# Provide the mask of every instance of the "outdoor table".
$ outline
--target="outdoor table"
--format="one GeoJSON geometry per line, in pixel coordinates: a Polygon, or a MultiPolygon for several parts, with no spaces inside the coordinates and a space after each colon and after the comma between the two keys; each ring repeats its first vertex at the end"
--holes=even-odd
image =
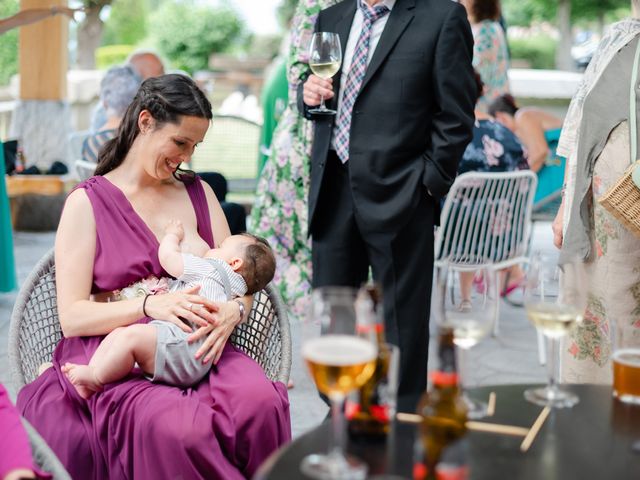
{"type": "MultiPolygon", "coordinates": [[[[519,479],[543,480],[562,479],[640,479],[640,406],[624,404],[613,398],[611,387],[592,385],[563,386],[580,396],[580,402],[571,409],[553,409],[528,451],[522,453],[519,448],[522,437],[473,431],[467,434],[467,461],[470,479],[519,479]]],[[[412,478],[414,442],[417,429],[416,425],[396,422],[386,442],[349,442],[347,450],[365,461],[369,466],[369,475],[392,473],[408,479],[412,478]]],[[[254,478],[259,480],[276,479],[299,479],[308,478],[298,469],[302,458],[308,454],[327,451],[330,432],[330,422],[325,422],[273,454],[262,466],[254,478]]],[[[518,426],[529,429],[543,408],[525,401],[522,391],[535,385],[505,385],[469,389],[470,396],[486,400],[490,392],[496,392],[496,407],[494,416],[480,421],[518,426]]]]}

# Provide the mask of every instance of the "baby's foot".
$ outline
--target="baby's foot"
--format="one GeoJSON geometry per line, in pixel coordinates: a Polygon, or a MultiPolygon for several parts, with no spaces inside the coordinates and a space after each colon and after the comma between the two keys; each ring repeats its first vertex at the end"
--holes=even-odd
{"type": "Polygon", "coordinates": [[[93,368],[88,365],[81,365],[70,363],[66,363],[62,368],[62,370],[74,386],[80,396],[85,399],[88,399],[95,393],[102,390],[102,385],[95,376],[93,368]]]}

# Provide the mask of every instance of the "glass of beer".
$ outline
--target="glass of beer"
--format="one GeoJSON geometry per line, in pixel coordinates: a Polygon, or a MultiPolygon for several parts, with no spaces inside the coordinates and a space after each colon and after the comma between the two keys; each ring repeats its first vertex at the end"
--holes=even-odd
{"type": "Polygon", "coordinates": [[[614,325],[614,339],[612,360],[613,368],[613,396],[625,403],[640,404],[640,328],[629,325],[614,325]]]}
{"type": "Polygon", "coordinates": [[[548,381],[545,387],[529,389],[524,392],[525,398],[532,403],[542,406],[548,406],[557,408],[574,406],[579,400],[577,395],[559,387],[557,375],[560,339],[569,333],[582,321],[586,305],[586,293],[585,276],[582,262],[577,259],[562,266],[564,276],[560,295],[555,277],[556,269],[555,265],[544,264],[541,254],[534,254],[526,273],[525,296],[525,307],[529,321],[547,338],[548,348],[547,369],[548,381]]]}
{"type": "Polygon", "coordinates": [[[343,408],[346,396],[354,390],[364,385],[374,373],[377,354],[375,328],[356,328],[355,300],[357,291],[349,287],[323,287],[312,291],[310,312],[305,319],[302,328],[302,354],[318,390],[329,398],[331,405],[332,427],[332,442],[327,454],[312,454],[303,459],[301,470],[310,477],[321,479],[366,479],[367,464],[352,456],[347,456],[344,451],[345,429],[343,408]]]}

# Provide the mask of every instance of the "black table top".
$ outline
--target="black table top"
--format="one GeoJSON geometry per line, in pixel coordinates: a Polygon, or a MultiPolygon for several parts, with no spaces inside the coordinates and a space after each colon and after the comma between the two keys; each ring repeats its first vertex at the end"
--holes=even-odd
{"type": "MultiPolygon", "coordinates": [[[[595,479],[640,480],[640,406],[626,405],[612,398],[611,387],[591,385],[564,386],[580,396],[580,402],[571,409],[553,409],[529,450],[523,453],[519,448],[523,438],[472,431],[467,434],[467,457],[471,480],[489,479],[493,480],[510,479],[542,480],[595,479]]],[[[413,465],[413,448],[416,431],[416,425],[396,423],[386,443],[349,442],[347,450],[368,462],[370,474],[393,473],[410,479],[413,465]]],[[[303,479],[307,477],[298,469],[302,458],[310,453],[326,452],[331,426],[326,422],[275,453],[261,468],[255,478],[261,480],[303,479]]],[[[534,385],[506,385],[485,387],[470,390],[470,396],[487,400],[490,391],[496,392],[496,411],[494,416],[483,421],[519,426],[529,428],[543,409],[524,400],[522,391],[534,385]]]]}

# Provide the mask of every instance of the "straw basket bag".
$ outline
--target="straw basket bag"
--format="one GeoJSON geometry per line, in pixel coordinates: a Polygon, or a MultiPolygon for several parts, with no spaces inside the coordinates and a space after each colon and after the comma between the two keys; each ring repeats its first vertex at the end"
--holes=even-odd
{"type": "Polygon", "coordinates": [[[637,237],[640,237],[640,160],[637,156],[637,127],[636,94],[635,87],[638,75],[638,67],[640,55],[640,42],[638,42],[633,65],[630,88],[630,111],[629,120],[631,160],[631,164],[615,184],[610,187],[598,200],[603,207],[637,237]]]}

